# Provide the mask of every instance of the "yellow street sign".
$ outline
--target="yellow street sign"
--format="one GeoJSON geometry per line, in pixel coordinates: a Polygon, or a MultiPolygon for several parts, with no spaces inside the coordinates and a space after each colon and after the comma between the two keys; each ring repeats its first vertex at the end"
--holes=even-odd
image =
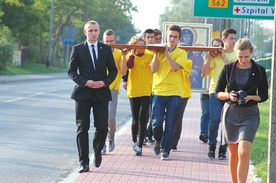
{"type": "Polygon", "coordinates": [[[208,0],[208,7],[211,8],[228,8],[228,0],[208,0]]]}

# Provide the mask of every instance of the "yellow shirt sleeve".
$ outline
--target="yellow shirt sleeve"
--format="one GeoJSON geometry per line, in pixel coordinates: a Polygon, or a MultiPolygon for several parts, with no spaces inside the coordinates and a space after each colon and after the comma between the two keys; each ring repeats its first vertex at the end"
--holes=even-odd
{"type": "Polygon", "coordinates": [[[110,87],[109,85],[110,90],[115,90],[119,93],[120,86],[121,82],[121,76],[122,78],[121,71],[122,55],[122,51],[117,49],[114,49],[113,51],[113,55],[116,66],[118,70],[118,72],[115,79],[114,80],[110,85],[110,87]]]}

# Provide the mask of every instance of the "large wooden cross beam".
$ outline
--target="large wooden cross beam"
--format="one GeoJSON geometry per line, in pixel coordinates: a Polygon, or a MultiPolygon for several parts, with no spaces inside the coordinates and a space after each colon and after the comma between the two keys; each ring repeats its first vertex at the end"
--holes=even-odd
{"type": "MultiPolygon", "coordinates": [[[[155,44],[141,45],[137,45],[119,44],[115,44],[113,45],[109,45],[113,48],[122,49],[120,50],[127,49],[141,49],[156,50],[161,51],[165,50],[165,48],[164,44],[155,44]]],[[[177,47],[186,51],[195,51],[212,52],[217,52],[219,51],[219,47],[212,47],[194,46],[179,46],[177,47]]]]}

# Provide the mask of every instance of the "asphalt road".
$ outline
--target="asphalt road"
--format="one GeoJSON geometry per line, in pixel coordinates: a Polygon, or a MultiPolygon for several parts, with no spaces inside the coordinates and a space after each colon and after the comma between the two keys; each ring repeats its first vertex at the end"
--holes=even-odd
{"type": "MultiPolygon", "coordinates": [[[[25,80],[19,76],[17,78],[0,78],[0,173],[0,182],[9,183],[55,183],[62,180],[75,170],[79,166],[75,138],[76,131],[74,111],[74,101],[70,99],[70,95],[73,88],[74,84],[68,77],[52,78],[48,74],[46,78],[40,76],[36,77],[32,76],[25,80]]],[[[119,130],[130,117],[130,111],[129,102],[126,96],[126,92],[122,88],[119,97],[117,116],[117,129],[119,130]]],[[[93,125],[91,125],[90,136],[91,140],[93,137],[93,125]]],[[[92,141],[90,141],[90,150],[92,153],[92,141]]]]}

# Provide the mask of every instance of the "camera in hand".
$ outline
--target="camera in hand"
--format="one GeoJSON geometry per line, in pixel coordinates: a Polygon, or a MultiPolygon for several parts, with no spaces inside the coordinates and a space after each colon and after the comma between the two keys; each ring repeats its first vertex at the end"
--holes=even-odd
{"type": "Polygon", "coordinates": [[[245,104],[245,99],[244,99],[247,95],[247,93],[245,91],[241,90],[237,91],[234,91],[234,94],[238,95],[236,96],[238,99],[238,105],[242,105],[245,104]]]}

